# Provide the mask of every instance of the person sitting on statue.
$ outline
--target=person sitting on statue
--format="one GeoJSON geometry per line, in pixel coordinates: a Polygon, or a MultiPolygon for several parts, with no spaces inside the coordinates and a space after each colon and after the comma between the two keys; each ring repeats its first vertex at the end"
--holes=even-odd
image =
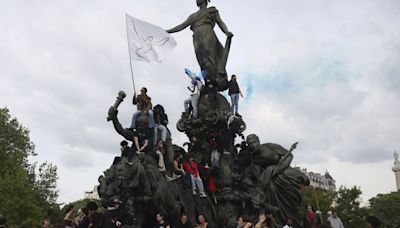
{"type": "MultiPolygon", "coordinates": [[[[195,120],[198,116],[198,104],[200,97],[200,92],[203,85],[201,81],[200,77],[197,76],[192,79],[190,88],[189,86],[188,89],[191,93],[190,97],[185,100],[184,103],[185,114],[190,114],[189,111],[190,104],[192,107],[192,116],[195,120]]],[[[185,72],[188,74],[187,70],[187,68],[185,72]]],[[[202,73],[203,75],[206,73],[202,73]]]]}
{"type": "Polygon", "coordinates": [[[155,147],[157,159],[158,168],[161,173],[165,174],[166,170],[166,168],[164,160],[164,152],[163,143],[161,139],[159,139],[158,141],[157,139],[156,147],[155,147]]]}
{"type": "Polygon", "coordinates": [[[168,123],[168,117],[165,113],[164,109],[161,105],[157,104],[153,109],[155,125],[154,128],[153,145],[156,145],[158,137],[158,131],[162,132],[161,133],[161,137],[163,143],[164,142],[165,144],[167,137],[167,130],[166,126],[168,123]]]}
{"type": "Polygon", "coordinates": [[[182,175],[180,176],[186,175],[186,173],[184,169],[183,168],[183,155],[179,153],[174,153],[174,159],[173,164],[174,170],[173,170],[175,175],[182,175]]]}
{"type": "Polygon", "coordinates": [[[217,167],[219,166],[220,154],[220,153],[218,150],[217,136],[217,132],[214,130],[213,129],[210,133],[210,139],[211,157],[211,166],[212,168],[217,167]]]}
{"type": "Polygon", "coordinates": [[[203,182],[199,174],[198,166],[196,162],[193,160],[193,156],[192,154],[188,154],[187,159],[183,164],[183,169],[184,167],[185,172],[189,173],[191,177],[192,186],[193,190],[193,195],[197,195],[196,190],[197,188],[200,193],[200,197],[206,197],[206,194],[205,194],[203,182]]]}
{"type": "Polygon", "coordinates": [[[124,140],[122,142],[121,140],[120,147],[121,145],[121,149],[122,155],[121,153],[121,158],[125,158],[124,157],[128,159],[129,162],[133,157],[134,153],[134,152],[132,148],[128,146],[128,142],[124,140]]]}
{"type": "Polygon", "coordinates": [[[163,142],[160,138],[157,142],[155,149],[156,153],[156,158],[158,166],[158,170],[165,176],[168,181],[170,181],[174,179],[175,178],[171,178],[173,177],[168,176],[166,170],[167,172],[166,166],[164,160],[164,149],[163,142]]]}
{"type": "Polygon", "coordinates": [[[134,139],[133,139],[136,151],[136,153],[138,153],[139,154],[148,150],[149,140],[150,135],[151,137],[151,129],[146,127],[146,122],[142,122],[137,129],[134,129],[134,139]]]}
{"type": "Polygon", "coordinates": [[[136,128],[136,120],[139,114],[144,113],[149,115],[148,126],[149,128],[153,128],[155,124],[154,121],[154,114],[152,110],[152,104],[151,99],[147,94],[147,88],[143,87],[142,89],[141,87],[141,94],[137,96],[136,97],[136,93],[134,94],[132,103],[137,106],[137,111],[133,114],[132,121],[130,128],[132,129],[136,128]]]}
{"type": "Polygon", "coordinates": [[[243,95],[239,87],[237,82],[236,75],[232,75],[231,78],[231,79],[228,83],[228,95],[230,96],[231,100],[231,105],[230,112],[236,115],[240,116],[238,113],[238,108],[239,98],[239,94],[243,99],[243,95]]]}

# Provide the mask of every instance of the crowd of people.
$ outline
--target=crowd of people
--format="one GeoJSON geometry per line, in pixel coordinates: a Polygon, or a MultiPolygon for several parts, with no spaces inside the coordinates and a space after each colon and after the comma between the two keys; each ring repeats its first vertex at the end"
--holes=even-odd
{"type": "MultiPolygon", "coordinates": [[[[85,208],[79,208],[75,216],[74,215],[74,205],[68,205],[64,219],[64,228],[116,228],[121,227],[124,225],[127,215],[123,208],[123,203],[115,198],[109,204],[106,211],[103,213],[99,213],[97,203],[93,201],[88,202],[85,208]]],[[[239,216],[237,223],[237,228],[275,228],[279,227],[288,228],[294,228],[292,219],[288,218],[284,226],[277,224],[274,218],[274,214],[272,210],[262,210],[259,215],[258,219],[254,220],[246,216],[239,216]]],[[[163,213],[158,212],[155,216],[155,223],[154,228],[212,228],[217,227],[208,223],[205,214],[199,213],[195,222],[190,221],[187,215],[183,213],[175,224],[171,224],[163,213]]],[[[304,225],[303,228],[329,228],[344,227],[341,221],[340,223],[331,222],[338,218],[336,211],[333,210],[326,223],[321,224],[321,220],[304,225]]],[[[367,228],[379,228],[381,224],[380,220],[374,216],[368,216],[365,220],[367,224],[367,228]]],[[[9,228],[7,224],[7,219],[0,214],[0,228],[9,228]]],[[[52,228],[50,219],[45,219],[42,223],[42,228],[52,228]]]]}
{"type": "MultiPolygon", "coordinates": [[[[66,213],[64,219],[64,228],[117,228],[127,224],[133,224],[134,218],[130,216],[124,208],[123,202],[117,198],[113,198],[108,204],[106,209],[103,213],[99,212],[97,203],[93,201],[88,202],[86,207],[80,208],[75,212],[74,204],[66,206],[66,213]]],[[[275,209],[262,209],[257,218],[251,218],[245,215],[239,216],[236,228],[301,228],[294,225],[292,218],[288,218],[284,224],[278,224],[275,218],[275,209]]],[[[154,214],[154,228],[216,228],[217,226],[209,223],[205,215],[199,212],[197,216],[197,221],[190,221],[189,216],[184,213],[181,214],[179,220],[172,225],[166,216],[161,211],[154,214]]],[[[344,228],[343,224],[334,209],[323,224],[320,214],[316,212],[308,204],[306,213],[303,219],[303,228],[344,228]]],[[[373,216],[368,216],[365,220],[367,224],[367,228],[379,228],[381,223],[377,217],[373,216]]],[[[0,214],[0,227],[8,228],[6,224],[7,220],[0,214]]],[[[42,221],[42,228],[48,228],[52,227],[48,218],[42,221]]]]}

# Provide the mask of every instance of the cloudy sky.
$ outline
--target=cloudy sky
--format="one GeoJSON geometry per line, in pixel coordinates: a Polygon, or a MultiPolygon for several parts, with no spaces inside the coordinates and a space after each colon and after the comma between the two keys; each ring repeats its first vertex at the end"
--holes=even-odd
{"type": "MultiPolygon", "coordinates": [[[[222,18],[234,35],[227,69],[229,74],[236,73],[245,98],[240,101],[240,111],[248,126],[246,134],[257,133],[264,142],[274,142],[289,148],[294,141],[300,141],[293,163],[318,173],[328,170],[337,181],[337,185],[360,186],[365,200],[379,193],[387,193],[396,189],[392,170],[394,150],[399,150],[400,124],[400,2],[396,0],[306,0],[302,1],[284,0],[221,1],[215,0],[210,3],[217,7],[222,18]]],[[[130,102],[133,92],[129,66],[125,26],[125,13],[168,29],[182,22],[197,9],[195,1],[169,0],[85,0],[43,0],[39,1],[5,0],[0,9],[0,107],[7,107],[20,122],[31,130],[31,139],[36,145],[37,156],[31,161],[48,161],[58,166],[60,202],[69,202],[80,198],[97,183],[97,177],[111,165],[114,156],[118,155],[121,137],[116,134],[111,123],[106,122],[107,110],[114,102],[119,90],[125,91],[129,97],[120,106],[119,118],[127,127],[134,109],[130,102]]],[[[169,116],[174,143],[181,145],[187,138],[174,127],[183,108],[183,101],[187,95],[187,77],[182,73],[185,67],[198,70],[192,44],[192,32],[188,29],[173,35],[179,45],[166,55],[162,63],[133,62],[137,87],[146,86],[154,103],[163,104],[169,116]]],[[[225,37],[217,28],[220,39],[224,42],[225,37]]]]}

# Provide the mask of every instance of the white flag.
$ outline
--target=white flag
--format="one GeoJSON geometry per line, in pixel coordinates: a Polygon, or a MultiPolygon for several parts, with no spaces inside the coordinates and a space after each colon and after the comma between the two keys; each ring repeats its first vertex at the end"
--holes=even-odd
{"type": "Polygon", "coordinates": [[[177,45],[173,37],[168,34],[165,30],[158,26],[153,25],[149,23],[145,22],[126,14],[127,31],[128,43],[131,60],[142,61],[148,61],[146,62],[154,61],[161,62],[161,58],[165,53],[173,48],[177,45]]]}

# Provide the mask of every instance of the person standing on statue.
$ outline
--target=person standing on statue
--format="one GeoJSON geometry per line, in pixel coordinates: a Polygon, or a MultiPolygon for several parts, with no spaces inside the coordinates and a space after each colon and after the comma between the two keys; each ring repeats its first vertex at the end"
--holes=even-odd
{"type": "Polygon", "coordinates": [[[184,101],[185,114],[189,114],[189,109],[190,105],[193,107],[192,116],[195,120],[198,116],[198,102],[200,98],[200,92],[203,85],[200,78],[199,77],[195,77],[191,82],[191,87],[187,87],[188,89],[191,93],[190,97],[184,101]]]}
{"type": "Polygon", "coordinates": [[[228,83],[228,95],[230,96],[231,100],[231,105],[230,112],[236,115],[240,116],[238,113],[238,108],[239,98],[239,94],[243,99],[243,95],[238,85],[236,75],[233,75],[232,74],[231,79],[228,83]]]}
{"type": "Polygon", "coordinates": [[[155,126],[154,119],[154,114],[152,110],[152,104],[151,99],[147,94],[147,88],[143,87],[142,89],[141,87],[141,94],[137,96],[136,97],[136,93],[134,94],[132,103],[134,104],[132,105],[137,105],[137,111],[133,114],[132,121],[130,128],[135,130],[136,126],[136,120],[138,115],[142,113],[149,114],[148,125],[149,128],[153,128],[155,126]]]}
{"type": "Polygon", "coordinates": [[[190,28],[193,32],[193,43],[197,60],[201,69],[206,71],[208,75],[217,81],[219,90],[223,90],[226,89],[227,80],[227,76],[225,68],[229,50],[229,46],[224,48],[219,41],[213,29],[216,23],[227,36],[229,40],[233,37],[233,34],[229,31],[227,27],[220,17],[218,10],[214,7],[207,7],[209,0],[196,0],[199,10],[188,17],[187,20],[173,28],[165,31],[172,33],[178,32],[190,26],[190,28]]]}

